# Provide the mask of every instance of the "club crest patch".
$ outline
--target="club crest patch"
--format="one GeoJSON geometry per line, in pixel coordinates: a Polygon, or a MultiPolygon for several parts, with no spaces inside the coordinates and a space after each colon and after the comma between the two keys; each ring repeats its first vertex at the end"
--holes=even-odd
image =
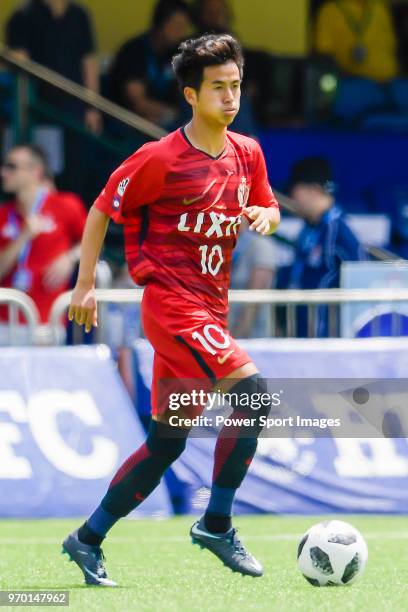
{"type": "Polygon", "coordinates": [[[247,180],[245,176],[243,176],[242,175],[240,184],[238,187],[237,192],[238,200],[240,208],[244,208],[246,205],[248,201],[249,196],[249,192],[250,190],[247,184],[247,180]]]}

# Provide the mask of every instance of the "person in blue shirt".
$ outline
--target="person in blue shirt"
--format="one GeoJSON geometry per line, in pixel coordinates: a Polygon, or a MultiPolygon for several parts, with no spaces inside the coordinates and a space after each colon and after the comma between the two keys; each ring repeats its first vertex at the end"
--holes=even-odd
{"type": "MultiPolygon", "coordinates": [[[[323,158],[306,158],[296,163],[292,170],[290,181],[290,195],[297,205],[299,215],[306,222],[296,241],[295,259],[289,274],[288,288],[318,289],[339,287],[341,262],[346,261],[366,260],[364,249],[345,221],[342,210],[336,202],[335,188],[329,163],[323,158]]],[[[315,335],[323,337],[328,335],[327,307],[319,307],[316,318],[315,335]]],[[[297,307],[297,336],[307,336],[307,312],[305,307],[297,307]]]]}

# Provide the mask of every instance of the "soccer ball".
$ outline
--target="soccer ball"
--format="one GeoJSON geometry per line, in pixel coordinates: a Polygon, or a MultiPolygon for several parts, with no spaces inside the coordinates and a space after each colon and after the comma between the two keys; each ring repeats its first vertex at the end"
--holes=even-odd
{"type": "Polygon", "coordinates": [[[309,529],[302,538],[298,546],[298,567],[308,582],[315,586],[349,585],[353,583],[363,574],[367,560],[368,552],[366,543],[360,532],[351,525],[345,522],[337,520],[331,520],[316,524],[309,529]]]}

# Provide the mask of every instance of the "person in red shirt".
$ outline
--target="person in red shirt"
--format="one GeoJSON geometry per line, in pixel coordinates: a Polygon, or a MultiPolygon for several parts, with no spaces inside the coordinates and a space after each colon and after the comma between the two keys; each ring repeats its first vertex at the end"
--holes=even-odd
{"type": "MultiPolygon", "coordinates": [[[[244,214],[251,222],[251,230],[264,235],[272,233],[280,222],[278,204],[269,185],[264,158],[258,143],[252,139],[227,130],[239,110],[243,62],[240,46],[233,37],[225,35],[206,35],[182,43],[172,62],[175,74],[193,113],[191,123],[156,142],[145,144],[115,171],[90,210],[84,233],[79,273],[68,316],[88,331],[98,322],[94,288],[95,266],[110,218],[124,224],[126,257],[131,275],[138,284],[146,284],[142,305],[142,320],[145,334],[155,350],[152,389],[152,420],[146,441],[117,471],[101,504],[84,524],[65,539],[63,548],[83,571],[86,584],[111,586],[116,584],[107,577],[101,544],[109,529],[145,499],[158,484],[163,473],[184,450],[190,427],[187,417],[174,424],[169,388],[174,389],[184,379],[193,379],[196,386],[210,390],[216,385],[230,393],[230,405],[235,416],[258,417],[241,399],[266,389],[255,365],[230,334],[227,326],[228,294],[232,251],[237,241],[238,229],[244,214]]],[[[240,543],[231,524],[231,511],[234,495],[244,478],[255,453],[261,426],[257,418],[251,430],[224,426],[217,439],[210,501],[205,515],[193,525],[190,533],[193,541],[210,550],[234,571],[253,576],[262,576],[262,566],[240,543]]],[[[200,414],[206,405],[196,405],[192,398],[180,413],[192,418],[200,414]]]]}
{"type": "Polygon", "coordinates": [[[41,322],[46,323],[54,300],[63,292],[69,289],[70,282],[75,266],[79,260],[80,242],[86,219],[86,210],[80,199],[73,194],[55,191],[50,182],[46,159],[40,148],[30,145],[21,145],[12,149],[7,155],[1,167],[2,186],[5,192],[14,194],[15,199],[0,205],[0,286],[18,289],[28,294],[35,301],[40,314],[41,322]]]}

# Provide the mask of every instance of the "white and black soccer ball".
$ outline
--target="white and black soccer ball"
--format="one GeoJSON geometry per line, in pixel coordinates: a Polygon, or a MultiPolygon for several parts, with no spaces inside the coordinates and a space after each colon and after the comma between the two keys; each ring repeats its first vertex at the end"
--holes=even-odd
{"type": "Polygon", "coordinates": [[[298,546],[298,567],[308,582],[315,586],[349,585],[353,583],[363,574],[368,556],[368,552],[366,543],[360,532],[351,525],[345,522],[337,520],[330,520],[313,525],[303,536],[298,546]]]}

